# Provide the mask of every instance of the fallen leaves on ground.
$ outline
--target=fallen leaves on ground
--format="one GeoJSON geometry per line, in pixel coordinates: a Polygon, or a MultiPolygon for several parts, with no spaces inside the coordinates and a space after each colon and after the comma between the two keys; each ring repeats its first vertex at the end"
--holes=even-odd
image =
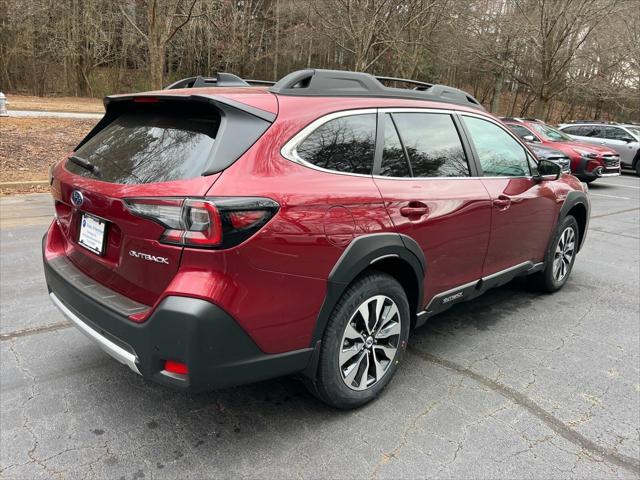
{"type": "MultiPolygon", "coordinates": [[[[59,119],[51,118],[30,118],[2,117],[0,121],[0,182],[47,180],[50,165],[59,161],[76,146],[95,124],[96,120],[59,119]]],[[[19,188],[11,187],[11,193],[47,190],[46,186],[41,189],[29,187],[19,188]]]]}

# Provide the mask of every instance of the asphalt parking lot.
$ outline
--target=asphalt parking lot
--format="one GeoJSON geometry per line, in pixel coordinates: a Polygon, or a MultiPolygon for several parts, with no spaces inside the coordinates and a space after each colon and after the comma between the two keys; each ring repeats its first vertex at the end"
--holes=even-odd
{"type": "Polygon", "coordinates": [[[579,255],[569,284],[556,295],[540,295],[518,280],[430,320],[426,326],[413,333],[405,362],[388,389],[377,401],[355,412],[341,412],[329,409],[309,395],[297,378],[287,378],[200,395],[178,393],[145,381],[115,361],[68,324],[48,299],[40,259],[40,241],[52,214],[48,195],[13,196],[0,198],[1,450],[0,477],[8,479],[55,478],[341,478],[639,478],[640,474],[640,178],[627,174],[595,182],[591,187],[592,217],[586,246],[579,255]]]}

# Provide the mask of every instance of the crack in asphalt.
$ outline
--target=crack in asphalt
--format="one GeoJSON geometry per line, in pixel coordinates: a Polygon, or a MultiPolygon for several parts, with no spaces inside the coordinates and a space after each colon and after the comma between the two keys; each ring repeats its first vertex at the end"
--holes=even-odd
{"type": "Polygon", "coordinates": [[[55,331],[67,328],[73,325],[71,321],[64,321],[56,323],[37,327],[32,327],[7,333],[0,334],[0,341],[5,341],[20,337],[29,336],[48,332],[55,331]]]}
{"type": "Polygon", "coordinates": [[[461,365],[451,361],[428,353],[411,346],[406,350],[425,361],[455,372],[473,380],[485,386],[522,407],[540,420],[548,427],[566,440],[588,452],[597,455],[609,463],[617,466],[636,474],[640,473],[640,459],[621,454],[609,448],[597,444],[571,428],[523,394],[512,388],[484,376],[461,365]]]}
{"type": "Polygon", "coordinates": [[[417,426],[418,421],[425,416],[427,416],[441,401],[434,401],[428,405],[425,409],[415,416],[409,426],[403,431],[400,442],[391,452],[383,453],[382,457],[379,462],[375,465],[374,469],[370,476],[370,480],[376,479],[380,468],[390,461],[392,458],[396,458],[399,453],[406,445],[408,441],[408,436],[417,426]]]}
{"type": "Polygon", "coordinates": [[[594,219],[601,218],[609,216],[614,215],[631,212],[640,210],[640,208],[628,208],[630,209],[625,209],[608,213],[591,216],[590,219],[594,219]]]}

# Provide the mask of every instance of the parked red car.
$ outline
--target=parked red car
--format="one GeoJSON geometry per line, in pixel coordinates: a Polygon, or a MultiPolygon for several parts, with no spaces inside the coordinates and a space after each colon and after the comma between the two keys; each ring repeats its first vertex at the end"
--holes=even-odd
{"type": "Polygon", "coordinates": [[[511,118],[502,118],[503,122],[517,135],[526,142],[548,146],[564,153],[571,159],[571,169],[573,174],[580,179],[589,183],[601,177],[620,176],[620,155],[612,149],[574,140],[573,138],[559,130],[553,128],[539,120],[533,119],[511,118]]]}
{"type": "Polygon", "coordinates": [[[114,357],[148,379],[182,389],[206,390],[299,372],[315,395],[335,407],[352,408],[371,400],[388,384],[405,352],[410,331],[431,316],[524,274],[549,292],[560,289],[567,280],[587,230],[590,204],[582,184],[551,161],[536,161],[524,144],[466,93],[452,88],[410,81],[417,89],[387,88],[378,78],[362,73],[305,69],[288,75],[269,88],[256,87],[225,73],[215,79],[189,78],[163,91],[107,97],[105,116],[71,154],[53,168],[51,182],[56,215],[43,241],[45,275],[51,299],[80,329],[114,357]]]}

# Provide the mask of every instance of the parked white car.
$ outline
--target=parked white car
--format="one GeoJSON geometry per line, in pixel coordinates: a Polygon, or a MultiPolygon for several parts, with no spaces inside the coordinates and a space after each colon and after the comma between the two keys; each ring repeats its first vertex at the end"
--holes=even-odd
{"type": "Polygon", "coordinates": [[[581,122],[580,123],[562,124],[559,129],[577,140],[589,143],[605,146],[617,151],[620,155],[620,160],[623,167],[634,169],[637,175],[640,176],[640,125],[620,124],[607,124],[595,122],[591,123],[581,122]]]}

